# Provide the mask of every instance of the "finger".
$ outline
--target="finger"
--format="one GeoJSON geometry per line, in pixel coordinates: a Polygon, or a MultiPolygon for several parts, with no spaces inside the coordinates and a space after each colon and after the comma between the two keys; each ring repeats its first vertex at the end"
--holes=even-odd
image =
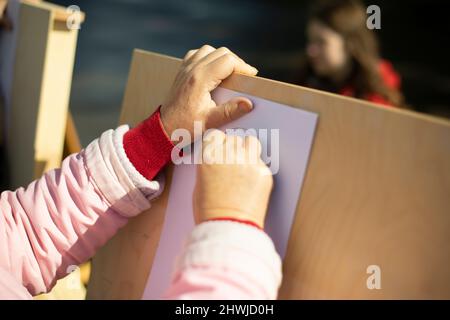
{"type": "Polygon", "coordinates": [[[202,59],[198,61],[197,65],[200,66],[204,66],[215,60],[223,55],[227,54],[231,54],[234,57],[240,62],[245,64],[244,60],[243,60],[234,53],[227,48],[226,47],[222,47],[215,50],[204,57],[202,59]]]}
{"type": "Polygon", "coordinates": [[[237,135],[226,135],[225,144],[225,163],[228,164],[241,164],[245,163],[245,157],[244,140],[241,136],[237,135]]]}
{"type": "Polygon", "coordinates": [[[257,74],[258,70],[255,68],[244,62],[244,63],[236,59],[233,55],[229,54],[224,54],[215,60],[211,62],[205,66],[205,74],[207,82],[212,84],[211,90],[215,89],[219,85],[221,81],[225,79],[229,76],[234,72],[240,73],[253,76],[257,74]]]}
{"type": "Polygon", "coordinates": [[[261,144],[258,138],[254,136],[246,136],[244,140],[244,145],[248,159],[249,163],[251,163],[256,164],[260,158],[262,150],[261,144]]]}
{"type": "Polygon", "coordinates": [[[212,142],[222,142],[225,140],[226,136],[224,132],[220,130],[216,129],[210,129],[206,131],[203,138],[203,144],[206,145],[212,142]]]}
{"type": "Polygon", "coordinates": [[[209,129],[205,134],[202,142],[203,144],[202,154],[204,163],[208,164],[217,163],[221,163],[223,158],[224,150],[224,142],[227,136],[221,130],[213,129],[209,129]]]}
{"type": "Polygon", "coordinates": [[[187,62],[198,50],[199,49],[191,49],[193,50],[189,50],[186,54],[183,59],[183,62],[187,62]]]}
{"type": "Polygon", "coordinates": [[[244,115],[248,113],[253,109],[253,104],[248,98],[242,97],[234,98],[225,103],[212,108],[209,112],[207,119],[206,128],[218,128],[223,125],[229,122],[239,118],[244,115]]]}
{"type": "Polygon", "coordinates": [[[189,64],[194,64],[200,60],[205,56],[214,51],[215,49],[215,48],[209,45],[204,45],[199,49],[195,51],[189,58],[189,64]]]}

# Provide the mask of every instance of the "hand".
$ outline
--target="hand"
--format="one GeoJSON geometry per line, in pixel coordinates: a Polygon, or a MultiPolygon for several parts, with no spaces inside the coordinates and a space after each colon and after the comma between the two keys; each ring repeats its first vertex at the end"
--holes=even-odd
{"type": "Polygon", "coordinates": [[[197,224],[214,218],[232,218],[251,221],[263,228],[270,195],[273,184],[271,172],[261,159],[261,145],[256,137],[250,136],[243,138],[236,136],[225,135],[222,131],[214,130],[205,136],[203,143],[203,164],[197,166],[197,177],[193,201],[194,217],[197,224]],[[224,164],[223,159],[232,160],[224,164]]]}
{"type": "Polygon", "coordinates": [[[175,129],[180,128],[187,129],[195,140],[193,129],[195,121],[201,121],[203,131],[207,128],[216,128],[249,112],[252,108],[252,102],[244,97],[237,97],[219,106],[212,100],[210,92],[216,88],[225,78],[236,72],[254,76],[259,71],[246,63],[228,49],[223,47],[218,49],[205,45],[199,49],[189,51],[184,58],[182,65],[176,77],[166,101],[161,108],[161,120],[169,137],[175,129]]]}

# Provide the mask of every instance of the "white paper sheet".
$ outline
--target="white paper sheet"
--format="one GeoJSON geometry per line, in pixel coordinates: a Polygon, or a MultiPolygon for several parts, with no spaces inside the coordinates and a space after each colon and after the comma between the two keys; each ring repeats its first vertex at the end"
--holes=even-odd
{"type": "MultiPolygon", "coordinates": [[[[279,135],[279,170],[274,176],[274,187],[271,198],[265,229],[274,241],[277,250],[282,258],[284,258],[297,203],[299,197],[313,139],[317,118],[317,114],[297,109],[259,98],[222,88],[218,88],[213,93],[213,99],[219,104],[225,102],[235,96],[245,96],[254,102],[254,110],[243,117],[229,124],[222,129],[231,128],[278,129],[279,135]]],[[[192,206],[192,196],[195,183],[195,172],[196,168],[194,164],[183,164],[175,166],[171,186],[165,220],[159,244],[151,271],[143,295],[143,299],[160,299],[169,286],[176,257],[181,251],[185,240],[194,226],[192,206]]],[[[263,155],[267,153],[265,137],[260,135],[259,137],[263,145],[263,155]]],[[[267,147],[270,151],[272,147],[271,135],[268,131],[269,143],[267,147]]],[[[276,166],[271,163],[272,171],[276,170],[276,166]]],[[[275,163],[275,156],[271,159],[275,163]]]]}

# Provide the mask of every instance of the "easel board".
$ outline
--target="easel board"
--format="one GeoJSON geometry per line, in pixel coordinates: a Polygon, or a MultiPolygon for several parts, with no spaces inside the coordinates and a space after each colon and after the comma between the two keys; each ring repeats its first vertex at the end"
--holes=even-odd
{"type": "Polygon", "coordinates": [[[11,37],[10,42],[15,43],[14,57],[10,59],[14,65],[10,78],[10,88],[6,88],[6,109],[9,110],[6,115],[7,131],[6,142],[10,166],[11,187],[15,188],[26,185],[50,169],[59,167],[62,159],[72,77],[78,33],[78,29],[69,29],[66,24],[66,8],[45,2],[20,0],[19,5],[20,9],[15,24],[15,34],[11,37]]]}
{"type": "MultiPolygon", "coordinates": [[[[283,281],[279,294],[280,299],[415,299],[450,298],[450,211],[450,121],[409,111],[383,107],[363,101],[262,78],[235,74],[222,83],[223,87],[319,114],[319,120],[307,170],[283,266],[283,281]],[[381,272],[381,290],[367,288],[368,266],[379,265],[381,272]]],[[[149,210],[134,218],[95,255],[88,293],[90,299],[140,299],[150,271],[163,223],[172,169],[166,169],[166,189],[149,210]]],[[[119,122],[135,125],[152,113],[163,102],[181,63],[179,59],[148,52],[136,50],[133,57],[119,122]]]]}

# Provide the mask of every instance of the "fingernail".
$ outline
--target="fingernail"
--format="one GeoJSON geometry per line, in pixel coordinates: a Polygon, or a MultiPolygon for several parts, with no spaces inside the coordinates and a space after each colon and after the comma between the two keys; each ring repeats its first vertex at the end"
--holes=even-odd
{"type": "Polygon", "coordinates": [[[253,108],[253,104],[246,101],[240,101],[238,104],[239,108],[244,111],[246,112],[250,112],[253,108]]]}

